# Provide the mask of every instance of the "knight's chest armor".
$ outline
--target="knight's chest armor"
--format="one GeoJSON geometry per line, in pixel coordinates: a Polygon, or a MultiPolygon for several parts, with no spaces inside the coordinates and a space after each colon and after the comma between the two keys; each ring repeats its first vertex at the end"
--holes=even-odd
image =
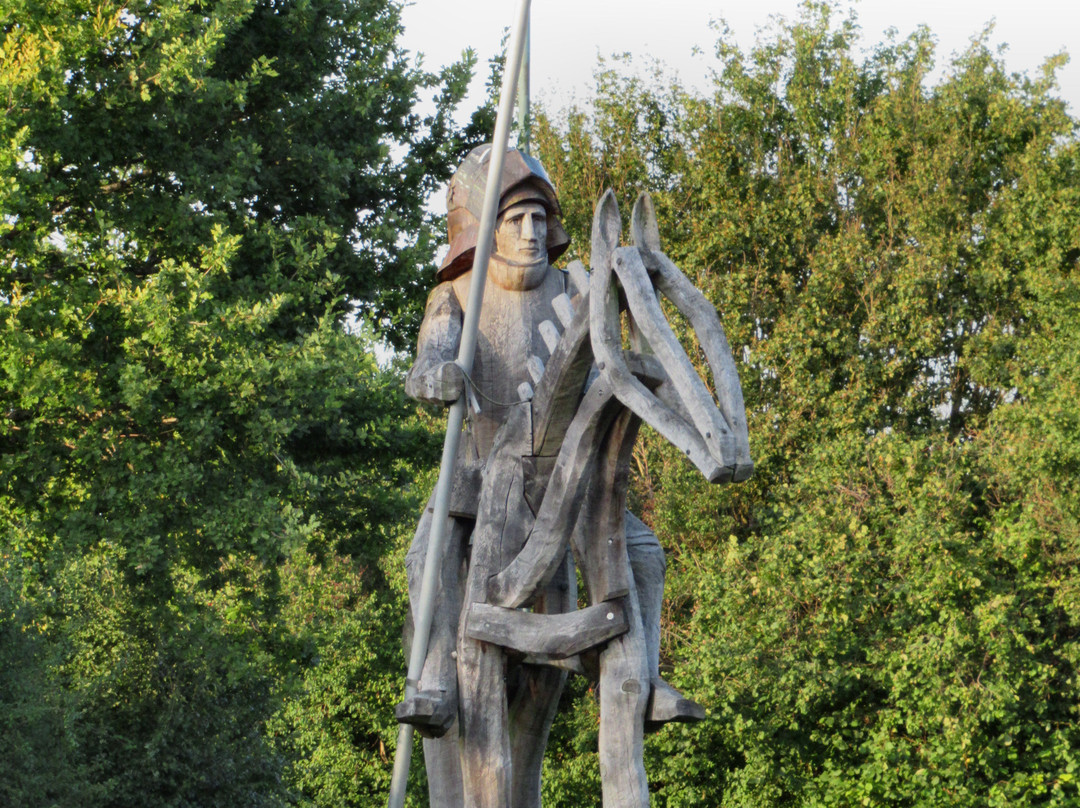
{"type": "MultiPolygon", "coordinates": [[[[502,289],[489,279],[485,290],[472,376],[481,412],[472,414],[472,429],[481,457],[489,452],[496,432],[505,420],[508,406],[520,401],[519,387],[524,383],[534,384],[527,365],[531,355],[546,362],[549,352],[539,325],[545,321],[557,322],[551,301],[565,290],[561,272],[550,268],[543,282],[533,289],[519,291],[502,289]]],[[[460,301],[468,290],[457,289],[460,301]]]]}

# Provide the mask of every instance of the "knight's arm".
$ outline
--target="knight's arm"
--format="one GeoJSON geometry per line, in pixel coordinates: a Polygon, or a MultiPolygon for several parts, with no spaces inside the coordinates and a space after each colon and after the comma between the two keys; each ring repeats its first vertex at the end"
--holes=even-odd
{"type": "Polygon", "coordinates": [[[451,282],[442,282],[428,296],[424,318],[419,333],[416,358],[406,378],[405,387],[407,395],[418,400],[435,404],[451,403],[459,397],[463,389],[463,377],[460,369],[455,363],[462,333],[463,311],[458,301],[451,282]]]}

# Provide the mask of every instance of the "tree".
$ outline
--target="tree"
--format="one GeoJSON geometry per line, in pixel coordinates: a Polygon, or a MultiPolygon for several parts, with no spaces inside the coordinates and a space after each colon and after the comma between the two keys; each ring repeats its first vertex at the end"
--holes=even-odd
{"type": "MultiPolygon", "coordinates": [[[[796,23],[782,23],[745,54],[720,35],[714,94],[700,98],[669,82],[612,69],[601,73],[595,104],[540,119],[539,150],[563,197],[574,242],[587,245],[587,216],[599,188],[613,186],[627,207],[639,189],[654,193],[665,249],[716,302],[740,367],[757,473],[748,484],[713,490],[656,438],[647,438],[637,454],[636,496],[669,552],[667,647],[675,681],[704,700],[713,718],[696,730],[666,730],[652,745],[652,784],[659,805],[1069,805],[1078,800],[1075,753],[1080,737],[1075,670],[1080,628],[1075,608],[1076,512],[1075,333],[1080,226],[1077,125],[1054,93],[1055,56],[1036,79],[1008,74],[983,32],[932,87],[933,40],[925,29],[858,56],[855,18],[838,19],[827,5],[809,5],[796,23]]],[[[552,768],[547,789],[589,805],[574,783],[552,768]]],[[[568,744],[590,723],[573,718],[568,744]]]]}
{"type": "Polygon", "coordinates": [[[5,637],[0,692],[7,723],[27,721],[11,739],[20,754],[4,757],[2,783],[11,805],[71,804],[69,797],[105,805],[269,805],[310,796],[304,783],[288,779],[290,741],[265,729],[283,699],[303,698],[297,683],[323,662],[302,620],[282,619],[302,596],[284,573],[303,580],[346,565],[356,577],[348,608],[391,596],[379,563],[413,506],[411,459],[426,457],[431,441],[405,404],[395,374],[374,364],[371,340],[346,333],[342,325],[354,313],[393,346],[409,340],[429,282],[433,245],[425,200],[471,145],[449,120],[472,70],[469,58],[434,75],[415,68],[397,44],[400,6],[393,0],[241,0],[117,2],[10,0],[0,11],[0,257],[0,524],[5,637]],[[423,118],[412,110],[422,93],[435,95],[434,111],[423,118]]]}

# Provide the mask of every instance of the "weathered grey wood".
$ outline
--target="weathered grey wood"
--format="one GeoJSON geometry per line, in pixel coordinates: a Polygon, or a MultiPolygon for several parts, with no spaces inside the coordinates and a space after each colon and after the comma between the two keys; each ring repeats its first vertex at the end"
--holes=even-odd
{"type": "Polygon", "coordinates": [[[748,435],[741,385],[731,350],[715,309],[672,261],[660,251],[659,229],[651,197],[643,192],[636,202],[633,210],[631,227],[634,243],[650,252],[650,263],[654,263],[659,274],[654,279],[655,285],[689,320],[701,345],[714,377],[719,408],[727,424],[731,427],[735,441],[735,466],[733,477],[735,481],[742,481],[752,475],[753,465],[750,457],[748,435]]]}
{"type": "MultiPolygon", "coordinates": [[[[449,538],[444,555],[436,604],[437,613],[446,615],[447,619],[434,621],[429,642],[427,658],[418,689],[425,692],[441,691],[456,715],[458,698],[456,662],[454,658],[458,629],[457,606],[461,597],[467,529],[464,522],[451,518],[449,538]]],[[[429,779],[429,804],[434,808],[462,808],[464,802],[457,742],[457,727],[452,724],[446,735],[439,739],[425,738],[422,746],[429,779]]],[[[429,506],[423,513],[412,545],[406,557],[406,562],[411,602],[416,605],[420,596],[432,513],[429,506]]]]}
{"type": "MultiPolygon", "coordinates": [[[[457,644],[457,672],[460,697],[459,719],[461,730],[459,741],[464,801],[462,805],[479,808],[511,808],[512,781],[508,694],[506,690],[507,657],[501,646],[472,639],[461,626],[457,644]]],[[[531,444],[531,433],[525,436],[521,430],[528,422],[528,404],[514,406],[496,439],[485,473],[485,483],[480,500],[462,609],[462,624],[472,604],[485,602],[485,584],[490,575],[502,568],[513,544],[523,521],[526,532],[533,518],[528,508],[512,511],[507,504],[525,503],[523,471],[515,459],[525,453],[523,440],[531,444]]]]}
{"type": "MultiPolygon", "coordinates": [[[[617,293],[611,281],[613,257],[617,242],[605,245],[601,242],[613,231],[617,240],[618,230],[609,223],[610,210],[617,216],[617,207],[613,196],[606,195],[600,204],[610,209],[605,215],[598,209],[594,226],[594,254],[609,259],[606,265],[594,265],[593,274],[598,293],[590,296],[591,343],[602,377],[608,380],[619,400],[652,426],[686,455],[710,481],[717,481],[723,474],[723,467],[712,455],[704,439],[693,426],[664,404],[633,376],[623,358],[618,313],[617,293]]],[[[637,265],[643,271],[639,260],[637,265]]]]}
{"type": "Polygon", "coordinates": [[[604,387],[594,384],[586,395],[568,430],[557,460],[535,523],[521,552],[499,573],[491,577],[487,587],[487,602],[513,609],[528,604],[544,584],[550,580],[562,558],[582,500],[596,464],[595,447],[619,409],[618,403],[604,387]]]}
{"type": "Polygon", "coordinates": [[[587,585],[590,602],[596,604],[629,594],[631,583],[627,574],[625,532],[625,506],[629,475],[629,461],[640,423],[631,411],[623,409],[616,417],[602,442],[595,450],[599,457],[573,537],[574,554],[587,585]]]}
{"type": "Polygon", "coordinates": [[[429,808],[462,808],[465,804],[458,741],[458,729],[455,722],[446,736],[438,739],[424,738],[422,745],[428,782],[429,808]]]}
{"type": "MultiPolygon", "coordinates": [[[[619,242],[621,227],[621,217],[613,190],[609,189],[602,195],[595,209],[591,232],[590,285],[597,269],[605,267],[610,268],[612,255],[619,242]]],[[[601,286],[607,286],[605,279],[601,278],[601,286]]]]}
{"type": "MultiPolygon", "coordinates": [[[[553,270],[547,271],[535,287],[523,289],[507,289],[499,284],[503,278],[498,259],[493,257],[485,293],[483,310],[480,317],[480,338],[471,377],[477,392],[482,411],[471,419],[470,430],[476,442],[481,459],[486,458],[493,446],[495,435],[505,421],[509,407],[519,401],[517,387],[523,381],[530,381],[530,369],[524,364],[530,356],[545,357],[550,352],[538,327],[542,321],[558,319],[550,301],[564,292],[563,274],[553,270]]],[[[470,278],[467,274],[451,282],[457,295],[463,300],[470,278]]]]}
{"type": "Polygon", "coordinates": [[[613,600],[563,614],[539,614],[473,602],[465,619],[464,634],[474,639],[494,643],[512,651],[556,659],[563,659],[577,655],[587,649],[605,642],[625,632],[628,627],[625,605],[620,600],[613,600]]]}
{"type": "Polygon", "coordinates": [[[545,367],[543,360],[534,354],[529,356],[527,360],[527,368],[529,373],[532,378],[534,384],[538,384],[544,375],[545,367]]]}
{"type": "MultiPolygon", "coordinates": [[[[535,666],[527,662],[518,668],[518,681],[509,708],[510,719],[511,753],[513,764],[511,789],[512,795],[512,808],[541,808],[541,776],[544,750],[568,672],[580,668],[578,657],[569,657],[563,669],[552,669],[549,664],[535,666]]],[[[566,613],[576,608],[577,600],[576,577],[568,554],[560,569],[534,607],[539,613],[566,613]]]]}
{"type": "Polygon", "coordinates": [[[590,285],[589,272],[581,261],[575,260],[568,265],[567,270],[571,283],[571,297],[587,294],[590,285]]]}
{"type": "Polygon", "coordinates": [[[703,437],[710,456],[718,465],[729,469],[726,478],[730,479],[734,464],[734,435],[715,405],[712,396],[694,369],[663,315],[639,253],[635,248],[621,248],[615,256],[615,269],[635,321],[672,380],[691,417],[697,434],[703,437]]]}
{"type": "Polygon", "coordinates": [[[534,514],[538,513],[548,486],[557,458],[553,457],[532,455],[521,457],[521,463],[525,480],[525,495],[527,503],[534,514]]]}
{"type": "Polygon", "coordinates": [[[481,468],[479,464],[467,458],[458,464],[451,488],[449,511],[451,517],[475,518],[482,482],[481,468]]]}
{"type": "Polygon", "coordinates": [[[589,306],[584,302],[578,306],[557,347],[547,363],[549,370],[537,384],[533,403],[534,429],[533,443],[536,455],[558,455],[570,423],[578,407],[593,360],[589,342],[589,306]]]}
{"type": "MultiPolygon", "coordinates": [[[[641,808],[649,802],[641,739],[648,722],[701,719],[703,710],[658,677],[659,623],[664,567],[663,552],[652,533],[635,520],[635,547],[628,547],[626,500],[631,454],[640,422],[647,422],[682,451],[712,482],[730,479],[749,463],[741,389],[730,385],[734,364],[715,311],[660,251],[659,231],[649,197],[638,198],[630,228],[637,247],[619,247],[621,220],[613,193],[606,193],[594,215],[591,274],[579,263],[570,265],[568,290],[560,273],[548,273],[541,285],[503,296],[486,316],[484,338],[494,343],[473,380],[486,399],[484,416],[495,429],[478,432],[478,454],[486,460],[457,635],[456,685],[459,695],[460,791],[432,805],[490,808],[539,808],[542,753],[567,672],[596,665],[601,703],[600,755],[605,808],[641,808]],[[667,324],[656,297],[659,288],[691,319],[716,380],[720,409],[667,324]],[[577,611],[567,550],[571,548],[593,606],[577,611]],[[626,316],[635,350],[623,350],[622,318],[626,316]]],[[[434,766],[446,764],[446,745],[431,751],[434,766]]],[[[452,775],[437,775],[454,790],[452,775]]]]}
{"type": "Polygon", "coordinates": [[[558,296],[552,301],[552,305],[564,329],[568,327],[573,318],[574,312],[574,307],[569,296],[564,293],[558,296]]]}
{"type": "MultiPolygon", "coordinates": [[[[609,643],[600,653],[600,714],[599,757],[604,808],[646,808],[649,804],[648,786],[643,756],[644,720],[650,689],[650,678],[646,658],[647,654],[639,606],[633,585],[629,596],[630,612],[630,630],[609,643]]],[[[625,574],[633,580],[628,569],[625,574]]]]}
{"type": "Polygon", "coordinates": [[[549,354],[554,352],[560,339],[561,335],[555,323],[550,320],[544,320],[539,325],[539,331],[548,349],[549,354]]]}
{"type": "Polygon", "coordinates": [[[642,192],[638,197],[633,208],[631,218],[631,225],[632,243],[640,248],[657,252],[661,250],[659,229],[654,206],[650,195],[646,192],[642,192]]]}
{"type": "Polygon", "coordinates": [[[744,402],[737,370],[724,332],[715,309],[701,293],[667,257],[661,254],[659,258],[660,270],[656,278],[657,287],[687,316],[697,335],[714,376],[719,407],[732,430],[735,441],[735,481],[743,481],[752,474],[753,464],[750,454],[744,402]]]}
{"type": "Polygon", "coordinates": [[[553,720],[557,711],[559,699],[568,675],[568,671],[546,666],[522,665],[518,672],[522,680],[509,707],[512,769],[511,776],[511,808],[541,808],[541,780],[543,757],[553,720]]]}
{"type": "Polygon", "coordinates": [[[652,390],[668,380],[668,376],[659,360],[650,354],[624,350],[623,355],[625,365],[632,375],[640,381],[647,389],[652,390]]]}

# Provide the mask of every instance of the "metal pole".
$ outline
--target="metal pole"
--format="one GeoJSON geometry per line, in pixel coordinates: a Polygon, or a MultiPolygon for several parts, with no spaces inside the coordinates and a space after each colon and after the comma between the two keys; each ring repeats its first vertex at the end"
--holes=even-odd
{"type": "MultiPolygon", "coordinates": [[[[461,341],[456,362],[467,376],[471,375],[477,338],[479,318],[498,209],[500,183],[514,103],[513,87],[521,67],[525,36],[528,26],[530,0],[522,0],[516,22],[500,93],[500,106],[497,115],[483,205],[473,263],[469,295],[464,318],[461,341]]],[[[438,483],[436,487],[430,536],[414,630],[405,688],[405,699],[416,695],[426,656],[432,622],[449,511],[449,500],[458,446],[466,408],[466,396],[462,395],[450,406],[438,483]]],[[[413,743],[413,726],[400,724],[388,808],[403,808],[413,743]]]]}
{"type": "Polygon", "coordinates": [[[518,75],[517,92],[517,111],[518,147],[524,153],[529,154],[531,149],[530,98],[531,20],[527,25],[525,33],[524,58],[518,75]]]}

